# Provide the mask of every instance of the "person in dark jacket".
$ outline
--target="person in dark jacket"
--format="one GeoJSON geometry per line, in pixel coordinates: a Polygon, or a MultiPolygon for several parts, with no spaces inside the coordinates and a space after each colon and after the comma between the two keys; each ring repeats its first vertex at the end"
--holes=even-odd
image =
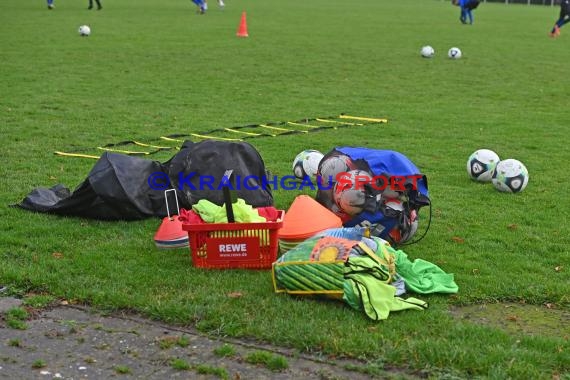
{"type": "Polygon", "coordinates": [[[567,23],[570,22],[570,0],[561,0],[560,7],[560,12],[558,20],[555,23],[549,35],[554,38],[558,37],[560,34],[560,28],[567,23]]]}

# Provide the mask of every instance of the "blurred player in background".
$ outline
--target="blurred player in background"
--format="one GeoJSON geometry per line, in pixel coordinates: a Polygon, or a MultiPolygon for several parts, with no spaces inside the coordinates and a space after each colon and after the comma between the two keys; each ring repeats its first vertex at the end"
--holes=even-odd
{"type": "MultiPolygon", "coordinates": [[[[102,9],[102,4],[101,6],[100,0],[95,0],[95,1],[97,5],[97,9],[100,10],[102,9]]],[[[93,7],[93,0],[89,0],[89,4],[88,9],[92,9],[93,7]]]]}
{"type": "Polygon", "coordinates": [[[198,8],[198,10],[197,12],[201,14],[204,14],[207,8],[207,4],[206,4],[205,0],[192,0],[193,4],[194,2],[198,8]]]}
{"type": "MultiPolygon", "coordinates": [[[[220,8],[224,8],[225,4],[223,0],[218,0],[218,4],[220,8]]],[[[207,0],[203,0],[204,7],[204,11],[208,10],[208,5],[207,0]]]]}
{"type": "Polygon", "coordinates": [[[477,0],[452,0],[452,4],[456,5],[460,7],[460,21],[464,24],[473,24],[473,16],[472,11],[478,7],[481,1],[477,0]]]}
{"type": "Polygon", "coordinates": [[[561,0],[560,5],[560,12],[559,17],[552,29],[549,35],[554,38],[558,37],[560,34],[560,28],[567,23],[570,22],[570,0],[561,0]]]}

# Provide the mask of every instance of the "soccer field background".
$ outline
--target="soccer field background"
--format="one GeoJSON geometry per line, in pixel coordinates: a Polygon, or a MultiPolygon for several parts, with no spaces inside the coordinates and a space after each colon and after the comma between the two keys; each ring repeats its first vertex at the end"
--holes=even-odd
{"type": "MultiPolygon", "coordinates": [[[[568,64],[570,60],[570,26],[555,40],[547,36],[559,12],[558,7],[482,3],[474,12],[474,25],[461,25],[458,8],[443,0],[366,0],[350,2],[315,0],[227,0],[223,11],[211,0],[207,14],[199,15],[190,0],[102,0],[103,11],[87,10],[87,1],[55,0],[55,9],[49,12],[44,1],[3,0],[0,4],[0,124],[4,161],[0,184],[0,282],[17,295],[44,294],[109,310],[132,310],[169,323],[189,324],[213,335],[254,338],[308,352],[360,358],[371,365],[404,367],[436,377],[551,378],[570,372],[569,323],[561,323],[557,334],[508,332],[501,328],[453,318],[448,311],[451,307],[508,302],[531,305],[544,312],[570,313],[570,237],[568,195],[568,64]],[[421,297],[430,303],[429,310],[393,313],[383,323],[374,323],[340,303],[298,299],[273,293],[269,271],[204,271],[193,268],[187,250],[157,251],[152,238],[160,221],[105,222],[32,213],[11,207],[37,186],[49,187],[61,182],[72,189],[85,179],[95,159],[55,156],[54,151],[100,154],[96,147],[126,140],[153,141],[167,134],[201,133],[212,129],[342,114],[389,119],[387,123],[277,137],[247,139],[261,154],[269,171],[279,176],[290,175],[293,157],[304,149],[328,150],[344,145],[396,150],[408,156],[427,176],[434,210],[430,230],[421,242],[404,248],[411,259],[423,258],[454,274],[460,292],[453,296],[433,295],[421,297]],[[520,194],[498,193],[491,184],[472,183],[464,169],[468,155],[480,148],[494,149],[502,159],[515,158],[524,163],[530,172],[529,186],[520,194]],[[242,13],[246,12],[249,37],[240,39],[236,34],[242,13]],[[422,45],[432,45],[437,53],[430,60],[419,56],[422,45]],[[454,46],[463,50],[461,60],[448,59],[447,50],[454,46]],[[91,25],[91,37],[80,37],[76,30],[83,24],[91,25]],[[227,297],[229,292],[239,292],[243,297],[227,297]]],[[[274,192],[276,206],[285,210],[299,192],[280,190],[274,192]]],[[[174,153],[169,151],[147,157],[164,162],[174,153]]]]}

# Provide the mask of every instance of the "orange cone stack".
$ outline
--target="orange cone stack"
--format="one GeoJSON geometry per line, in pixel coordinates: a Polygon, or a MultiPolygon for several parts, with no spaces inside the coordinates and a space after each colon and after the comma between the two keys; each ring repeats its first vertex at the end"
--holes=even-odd
{"type": "Polygon", "coordinates": [[[157,247],[163,249],[174,248],[189,247],[189,237],[187,232],[182,229],[182,223],[177,215],[164,217],[161,224],[155,233],[154,240],[157,247]]]}
{"type": "Polygon", "coordinates": [[[168,216],[164,217],[154,236],[154,240],[157,247],[162,249],[188,247],[189,245],[189,237],[187,232],[182,229],[182,223],[179,219],[180,210],[177,196],[175,188],[164,191],[166,205],[166,209],[168,216]],[[173,192],[175,199],[177,214],[171,216],[168,200],[168,192],[173,192]]]}
{"type": "Polygon", "coordinates": [[[246,14],[245,10],[242,14],[240,24],[237,32],[237,36],[240,37],[248,37],[247,23],[246,18],[246,14]]]}
{"type": "Polygon", "coordinates": [[[342,227],[342,222],[340,218],[308,195],[299,195],[293,202],[285,215],[282,228],[278,231],[280,253],[284,253],[293,248],[299,243],[321,231],[331,228],[337,228],[342,227]]]}

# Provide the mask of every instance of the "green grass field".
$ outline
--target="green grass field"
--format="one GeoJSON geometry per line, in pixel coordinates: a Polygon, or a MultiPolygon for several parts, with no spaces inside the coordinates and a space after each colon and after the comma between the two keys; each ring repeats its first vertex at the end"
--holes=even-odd
{"type": "MultiPolygon", "coordinates": [[[[453,306],[510,301],[534,305],[545,310],[570,311],[570,271],[569,182],[564,168],[568,168],[568,76],[570,27],[555,41],[546,36],[558,15],[558,8],[487,3],[476,9],[474,26],[460,25],[458,8],[437,0],[365,0],[350,2],[323,0],[229,0],[223,11],[211,0],[208,15],[197,15],[190,0],[103,0],[103,11],[87,11],[87,1],[55,0],[56,10],[48,11],[44,1],[3,0],[0,4],[0,129],[5,163],[0,170],[0,282],[16,295],[41,293],[110,310],[132,310],[169,323],[192,325],[212,335],[254,338],[306,352],[358,358],[371,365],[402,368],[434,378],[570,379],[569,320],[559,326],[559,334],[524,334],[455,318],[447,311],[453,306]],[[431,303],[428,311],[392,313],[387,320],[377,324],[341,303],[315,301],[274,294],[269,271],[207,271],[193,268],[187,250],[158,251],[152,239],[160,221],[152,219],[136,222],[104,222],[32,213],[10,207],[36,187],[63,183],[72,189],[84,180],[95,160],[57,156],[54,151],[97,152],[96,147],[125,140],[155,141],[160,135],[202,132],[218,128],[344,114],[388,118],[389,123],[278,137],[263,137],[249,140],[261,153],[268,169],[279,176],[290,175],[292,158],[308,147],[326,152],[341,144],[402,151],[428,176],[433,206],[433,221],[426,239],[405,249],[410,259],[423,258],[454,274],[460,290],[456,296],[434,295],[419,297],[431,303]],[[499,193],[489,184],[478,184],[468,179],[464,165],[471,152],[483,147],[495,150],[503,158],[521,159],[531,173],[527,190],[517,195],[499,193]],[[242,12],[247,11],[249,38],[235,37],[242,12]],[[418,53],[426,43],[436,48],[435,58],[423,60],[418,53]],[[456,45],[464,52],[460,61],[447,59],[447,50],[456,45]],[[82,39],[76,31],[81,24],[90,24],[92,36],[82,39]],[[241,292],[242,298],[228,297],[230,292],[241,292]]],[[[276,206],[285,209],[299,193],[281,190],[274,193],[276,206]]],[[[173,152],[163,152],[148,159],[166,161],[173,152]]]]}

